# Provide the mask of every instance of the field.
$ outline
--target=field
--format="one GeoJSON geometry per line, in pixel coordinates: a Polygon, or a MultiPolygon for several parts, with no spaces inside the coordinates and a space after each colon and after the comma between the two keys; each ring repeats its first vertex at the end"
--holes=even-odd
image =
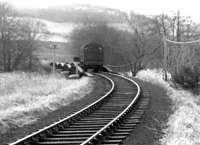
{"type": "MultiPolygon", "coordinates": [[[[42,37],[43,42],[44,41],[61,42],[69,42],[69,37],[73,30],[77,28],[78,27],[82,27],[82,24],[72,23],[60,23],[46,20],[42,19],[40,19],[41,22],[45,24],[47,29],[50,33],[52,35],[49,35],[45,40],[45,37],[42,37]]],[[[132,32],[130,27],[126,24],[122,23],[111,23],[107,25],[114,28],[115,28],[119,30],[129,31],[132,32]]]]}
{"type": "Polygon", "coordinates": [[[168,121],[164,123],[165,128],[162,128],[162,132],[163,134],[159,144],[164,145],[196,145],[200,144],[200,96],[195,95],[188,91],[184,90],[180,88],[175,88],[171,82],[167,82],[163,81],[162,76],[162,71],[160,70],[145,70],[138,73],[137,77],[143,80],[159,86],[160,87],[161,87],[167,92],[167,96],[171,99],[172,103],[172,104],[171,108],[173,113],[169,116],[168,121]]]}
{"type": "Polygon", "coordinates": [[[69,43],[59,42],[40,41],[38,41],[38,43],[36,51],[33,53],[41,60],[46,60],[53,61],[53,48],[52,50],[53,45],[56,45],[55,54],[55,60],[59,62],[71,62],[73,61],[73,57],[76,56],[76,53],[71,50],[71,47],[69,43]]]}
{"type": "Polygon", "coordinates": [[[32,73],[14,72],[12,73],[0,73],[0,129],[0,133],[5,133],[8,129],[18,127],[33,123],[39,118],[46,115],[51,112],[76,100],[80,99],[91,92],[93,89],[93,85],[94,81],[88,77],[84,77],[80,79],[74,80],[66,80],[63,76],[57,75],[43,75],[36,73],[32,73]]]}

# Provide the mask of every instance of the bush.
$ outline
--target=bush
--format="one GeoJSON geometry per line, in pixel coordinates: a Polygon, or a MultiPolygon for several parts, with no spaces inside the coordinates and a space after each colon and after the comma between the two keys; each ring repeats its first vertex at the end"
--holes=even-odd
{"type": "Polygon", "coordinates": [[[173,76],[172,77],[174,82],[182,86],[183,88],[194,89],[198,87],[198,84],[200,76],[200,72],[198,71],[198,67],[182,66],[179,71],[175,72],[173,76]]]}

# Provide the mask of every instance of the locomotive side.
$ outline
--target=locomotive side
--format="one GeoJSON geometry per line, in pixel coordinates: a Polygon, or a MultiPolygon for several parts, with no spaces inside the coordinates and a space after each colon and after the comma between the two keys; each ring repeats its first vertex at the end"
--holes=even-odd
{"type": "Polygon", "coordinates": [[[103,46],[97,43],[90,43],[86,45],[85,44],[82,48],[81,46],[80,53],[80,62],[81,66],[85,69],[83,70],[91,69],[95,69],[93,70],[97,71],[102,68],[104,61],[104,50],[103,46]]]}

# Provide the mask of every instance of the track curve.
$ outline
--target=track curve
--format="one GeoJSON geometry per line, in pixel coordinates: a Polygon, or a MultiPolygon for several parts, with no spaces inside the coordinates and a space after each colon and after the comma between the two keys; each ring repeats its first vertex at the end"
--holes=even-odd
{"type": "MultiPolygon", "coordinates": [[[[123,76],[116,74],[111,74],[106,73],[102,74],[97,74],[109,80],[112,85],[111,89],[103,96],[98,100],[79,111],[62,120],[55,123],[43,129],[15,142],[10,144],[11,145],[59,145],[77,145],[106,144],[119,144],[125,138],[135,125],[138,121],[137,118],[130,116],[130,114],[136,105],[140,95],[141,91],[139,85],[134,81],[123,76]]],[[[136,115],[141,112],[135,111],[136,115]]]]}

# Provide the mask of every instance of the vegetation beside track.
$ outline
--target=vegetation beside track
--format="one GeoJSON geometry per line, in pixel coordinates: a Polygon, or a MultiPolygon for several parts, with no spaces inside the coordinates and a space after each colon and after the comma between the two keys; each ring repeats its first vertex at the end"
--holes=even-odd
{"type": "Polygon", "coordinates": [[[40,116],[37,121],[29,125],[25,125],[22,127],[14,127],[11,129],[6,133],[1,135],[0,142],[3,144],[15,141],[18,139],[16,138],[21,138],[44,127],[69,115],[81,109],[87,105],[93,102],[98,98],[104,94],[110,87],[106,80],[100,80],[100,78],[99,77],[95,77],[94,80],[97,83],[94,83],[93,91],[89,94],[79,100],[77,100],[68,105],[64,106],[57,110],[49,113],[45,116],[40,116]]]}

